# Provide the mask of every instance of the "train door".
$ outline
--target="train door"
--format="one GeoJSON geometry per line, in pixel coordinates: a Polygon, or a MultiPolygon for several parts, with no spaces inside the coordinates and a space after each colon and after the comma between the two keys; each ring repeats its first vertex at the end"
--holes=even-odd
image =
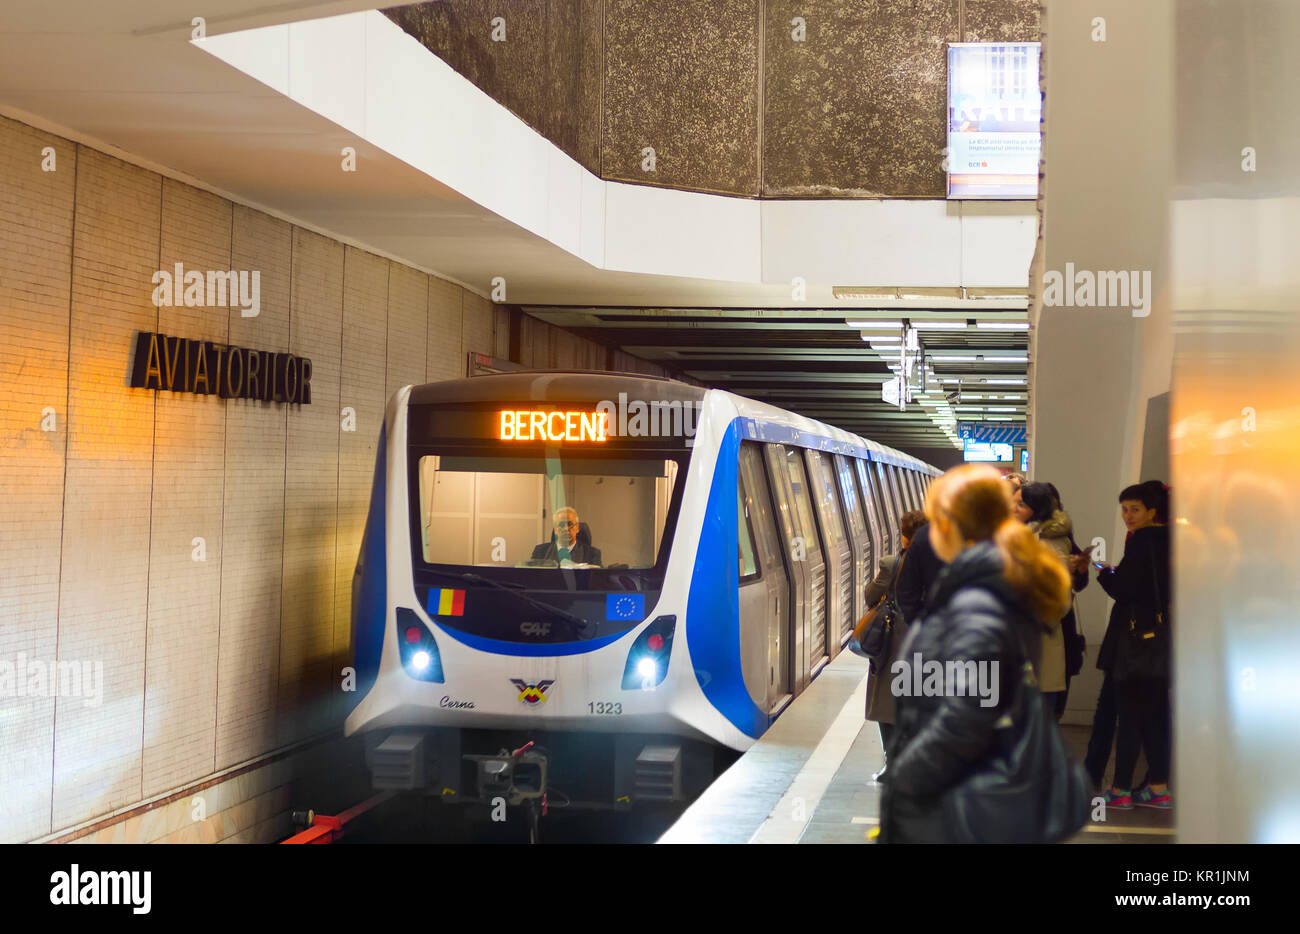
{"type": "Polygon", "coordinates": [[[742,658],[754,658],[755,676],[751,681],[748,664],[746,681],[752,696],[761,684],[767,685],[763,695],[754,697],[755,702],[771,716],[777,715],[792,698],[790,687],[790,580],[784,565],[776,515],[763,467],[761,450],[753,442],[744,442],[740,449],[739,481],[740,487],[739,533],[741,545],[739,590],[742,658]]]}
{"type": "Polygon", "coordinates": [[[875,560],[872,567],[873,573],[879,562],[886,554],[890,554],[886,525],[882,505],[873,485],[871,477],[872,470],[869,461],[862,459],[854,459],[852,465],[857,478],[859,491],[865,508],[864,513],[867,519],[875,556],[875,560]]]}
{"type": "Polygon", "coordinates": [[[803,560],[807,567],[809,576],[808,598],[809,602],[808,625],[806,636],[810,679],[816,676],[829,658],[827,633],[829,626],[827,609],[829,601],[826,573],[826,559],[818,532],[814,511],[812,489],[801,450],[796,447],[784,448],[786,468],[791,482],[792,504],[800,529],[803,560]]]}
{"type": "Polygon", "coordinates": [[[901,534],[899,528],[901,514],[898,509],[897,500],[890,487],[887,474],[887,465],[879,461],[873,461],[872,466],[878,495],[883,506],[886,518],[886,533],[888,538],[890,554],[898,554],[901,549],[901,534]]]}
{"type": "Polygon", "coordinates": [[[834,657],[851,633],[856,619],[853,615],[854,567],[853,548],[847,532],[835,488],[836,482],[832,455],[811,449],[805,451],[806,467],[817,526],[820,531],[825,564],[826,588],[826,649],[829,657],[834,657]]]}
{"type": "Polygon", "coordinates": [[[764,450],[769,482],[776,506],[784,556],[791,579],[791,615],[793,624],[791,641],[792,689],[796,696],[804,689],[823,662],[825,639],[824,599],[825,583],[815,528],[810,525],[812,521],[805,477],[802,470],[791,465],[801,465],[802,459],[794,460],[798,452],[778,444],[768,444],[764,450]]]}
{"type": "Polygon", "coordinates": [[[848,460],[844,455],[835,454],[833,458],[833,470],[836,478],[842,513],[846,520],[853,557],[853,598],[851,616],[854,622],[860,619],[866,610],[864,603],[865,590],[874,575],[876,567],[875,556],[864,510],[856,488],[856,478],[848,460]]]}

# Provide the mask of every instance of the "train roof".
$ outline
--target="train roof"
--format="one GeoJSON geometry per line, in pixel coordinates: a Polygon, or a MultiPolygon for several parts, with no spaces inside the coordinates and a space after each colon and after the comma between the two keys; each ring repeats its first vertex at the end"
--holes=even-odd
{"type": "Polygon", "coordinates": [[[725,390],[705,388],[670,379],[645,375],[597,371],[529,370],[477,376],[412,386],[409,402],[416,404],[499,401],[503,399],[568,402],[590,399],[617,401],[620,392],[632,399],[652,399],[670,404],[676,402],[702,402],[708,393],[719,393],[730,399],[741,415],[808,431],[863,446],[875,454],[883,454],[885,459],[937,476],[941,471],[910,455],[827,424],[725,390]]]}
{"type": "Polygon", "coordinates": [[[626,393],[629,398],[657,399],[666,402],[702,401],[707,390],[675,380],[644,375],[607,372],[535,370],[485,375],[418,385],[412,388],[409,402],[417,404],[492,401],[507,399],[533,401],[571,401],[591,399],[617,401],[619,393],[626,393]]]}

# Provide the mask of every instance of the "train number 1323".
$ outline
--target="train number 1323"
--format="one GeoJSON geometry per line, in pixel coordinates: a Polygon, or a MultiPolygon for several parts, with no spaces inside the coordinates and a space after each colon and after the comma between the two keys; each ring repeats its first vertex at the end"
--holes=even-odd
{"type": "Polygon", "coordinates": [[[622,706],[621,702],[588,702],[589,713],[601,715],[622,715],[622,706]]]}

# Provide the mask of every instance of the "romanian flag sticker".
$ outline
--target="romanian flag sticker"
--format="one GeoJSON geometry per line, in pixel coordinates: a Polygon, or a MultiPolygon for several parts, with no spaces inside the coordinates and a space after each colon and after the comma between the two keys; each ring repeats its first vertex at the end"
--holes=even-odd
{"type": "Polygon", "coordinates": [[[465,590],[453,589],[430,589],[426,608],[430,615],[455,616],[464,616],[464,608],[465,590]]]}

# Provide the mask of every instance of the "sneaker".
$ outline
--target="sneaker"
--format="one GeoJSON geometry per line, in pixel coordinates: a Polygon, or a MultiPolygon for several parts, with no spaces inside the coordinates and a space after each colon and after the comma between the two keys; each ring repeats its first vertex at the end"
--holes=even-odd
{"type": "Polygon", "coordinates": [[[1148,786],[1138,789],[1132,796],[1133,805],[1158,809],[1169,809],[1173,807],[1171,795],[1167,792],[1160,794],[1155,794],[1151,788],[1148,786]]]}
{"type": "Polygon", "coordinates": [[[1128,792],[1116,793],[1109,789],[1105,794],[1107,808],[1119,810],[1131,810],[1134,806],[1133,800],[1128,792]]]}

